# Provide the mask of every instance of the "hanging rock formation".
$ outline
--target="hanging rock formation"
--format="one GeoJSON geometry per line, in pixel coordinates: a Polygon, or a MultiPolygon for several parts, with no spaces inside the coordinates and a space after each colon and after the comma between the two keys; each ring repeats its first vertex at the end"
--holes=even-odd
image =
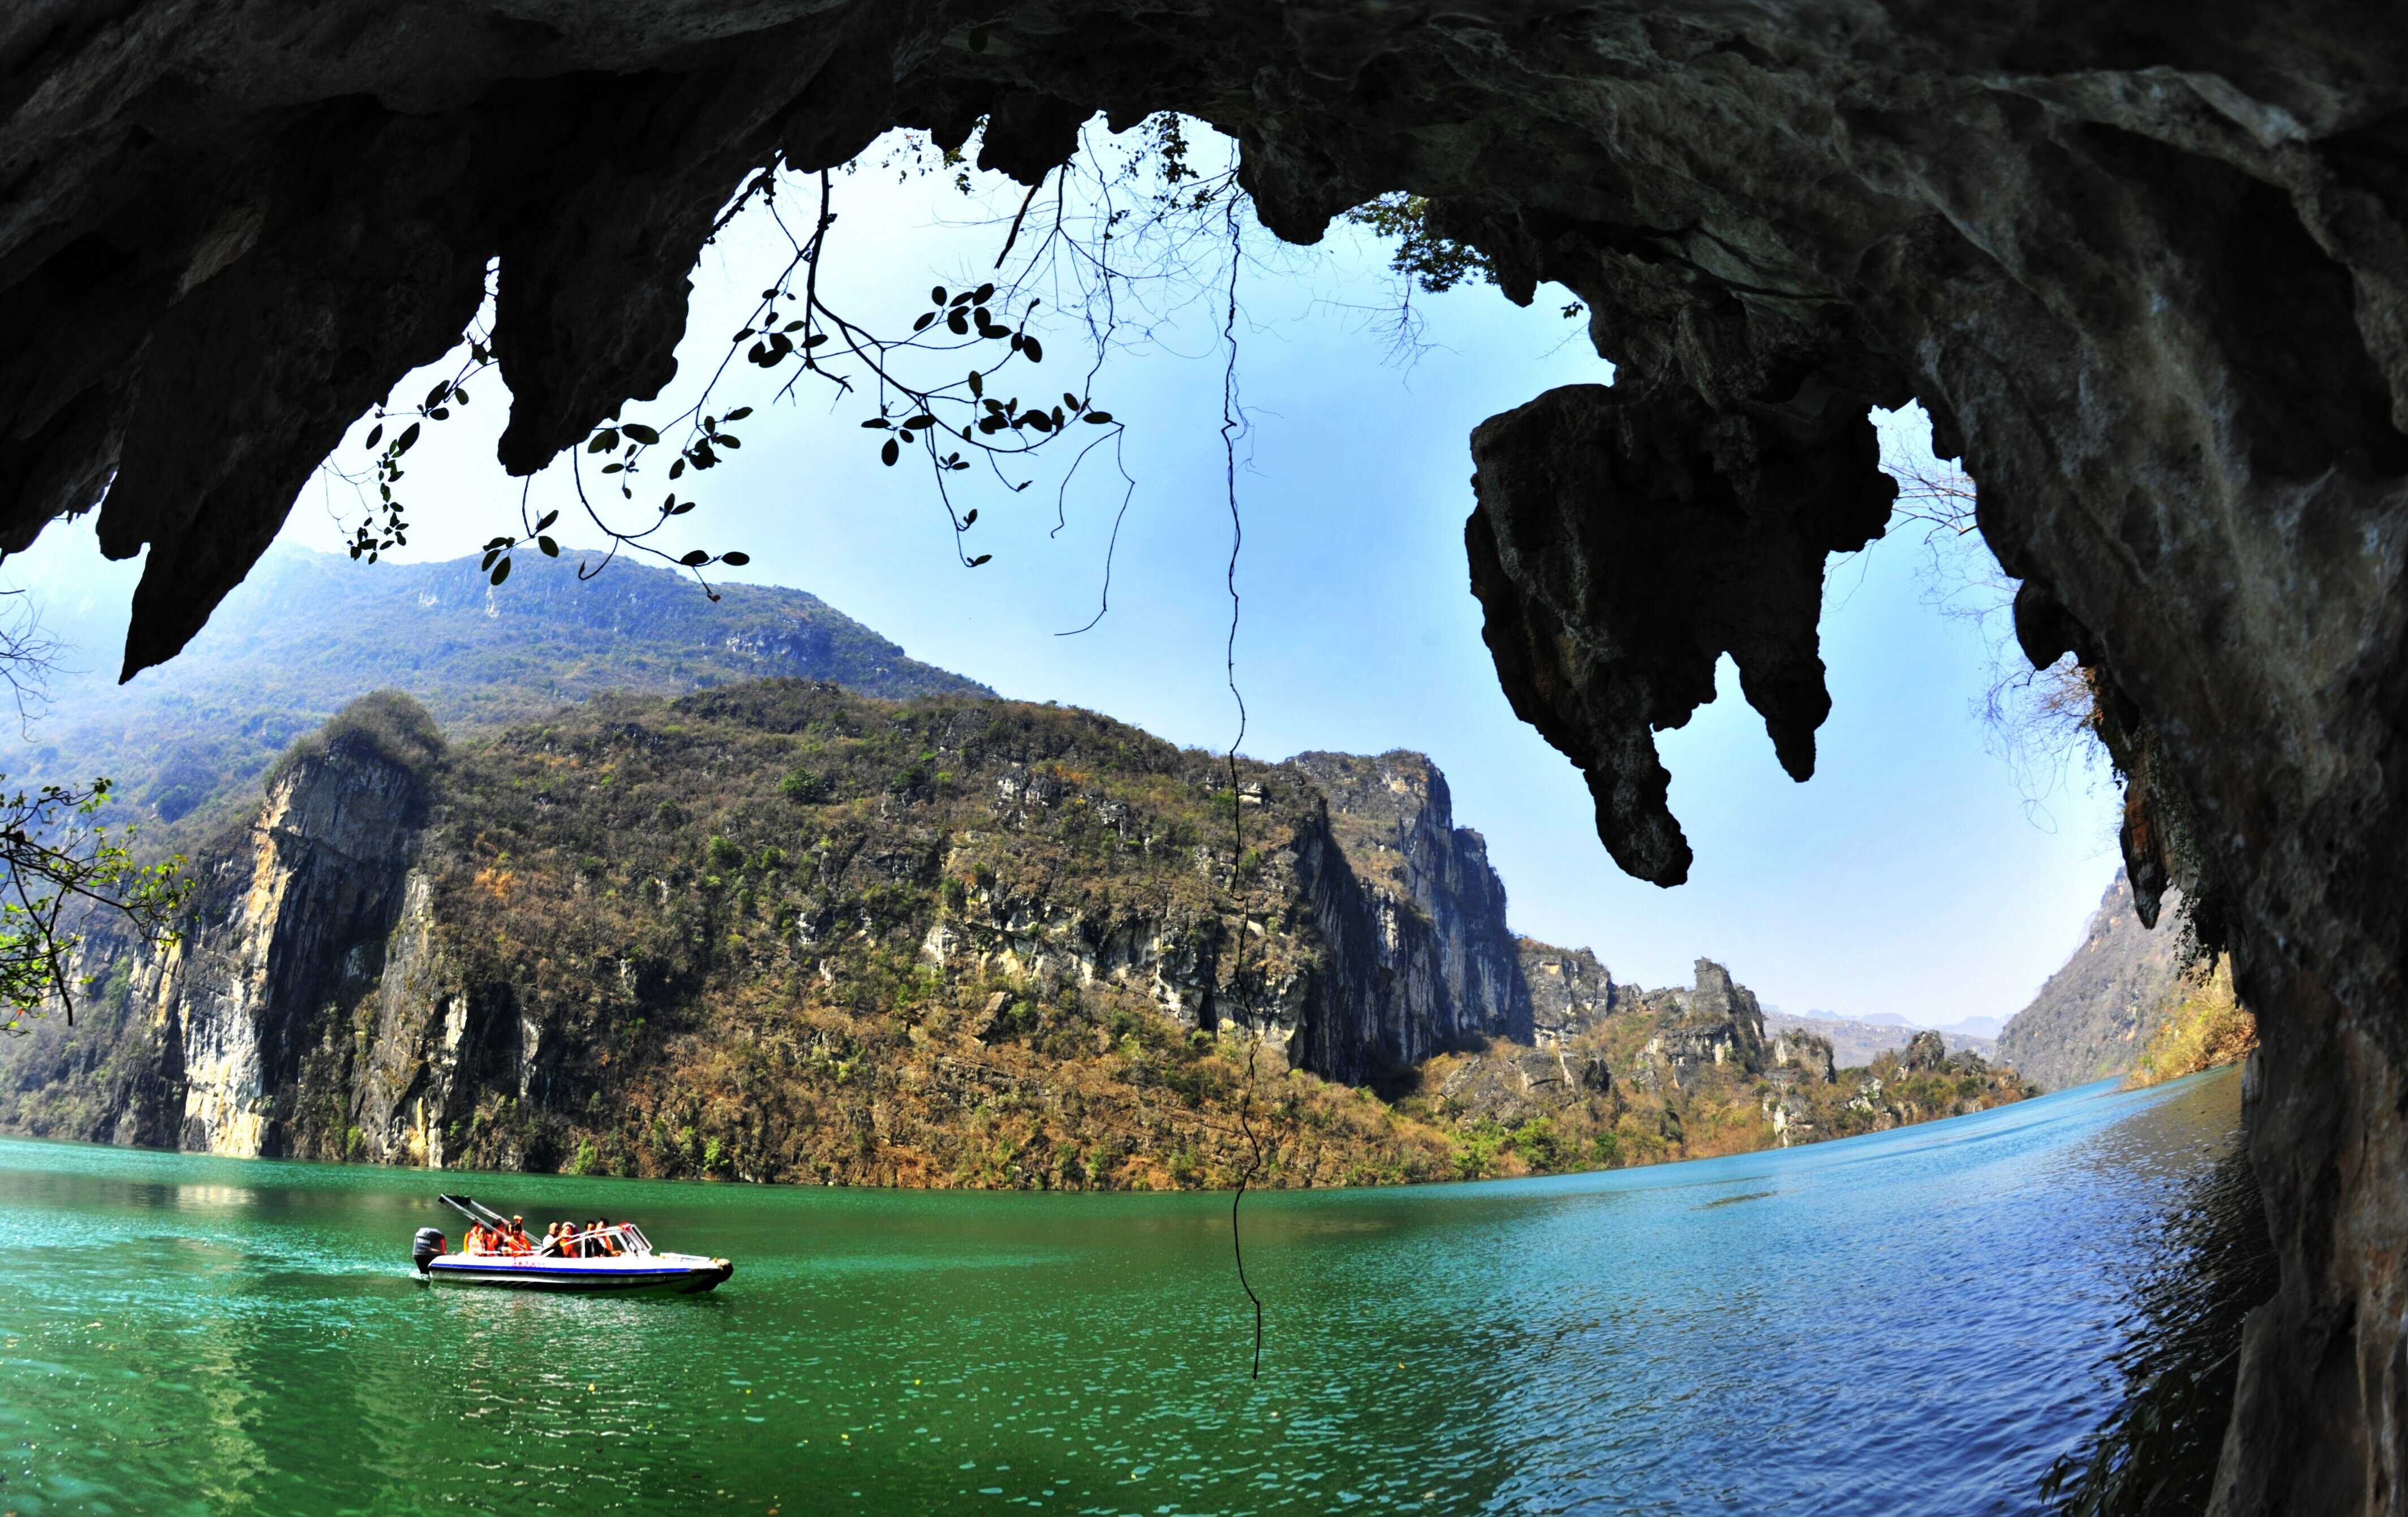
{"type": "Polygon", "coordinates": [[[1649,731],[1684,720],[1717,653],[1729,651],[1790,774],[1805,775],[1826,698],[1813,632],[1813,555],[1875,531],[1889,487],[1873,467],[1867,409],[1917,399],[1981,487],[1981,530],[2021,590],[2018,635],[2037,663],[2073,653],[2094,671],[2128,794],[2124,851],[2143,914],[2170,882],[2224,941],[2265,1038],[2252,1149],[2281,1260],[2281,1291],[2251,1322],[2218,1507],[2228,1512],[2389,1510],[2407,1490],[2408,1021],[2400,1015],[2408,954],[2408,16],[2381,8],[2209,0],[2198,6],[1762,4],[1163,0],[1158,5],[511,0],[55,1],[0,18],[0,541],[95,503],[107,552],[149,551],[127,666],[171,656],[272,537],[302,481],[353,416],[457,337],[498,261],[497,352],[515,399],[502,462],[523,473],[669,376],[695,250],[739,177],[777,155],[804,169],[839,163],[896,123],[959,144],[985,118],[982,162],[1032,182],[1072,152],[1082,118],[1186,110],[1239,136],[1256,211],[1276,235],[1309,242],[1335,213],[1389,188],[1430,195],[1434,228],[1482,248],[1514,299],[1556,279],[1586,302],[1613,387],[1550,395],[1481,431],[1472,567],[1508,695],[1588,776],[1604,840],[1626,868],[1669,883],[1687,864],[1649,731]],[[1690,591],[1670,616],[1633,616],[1625,596],[1666,580],[1690,591]]]}

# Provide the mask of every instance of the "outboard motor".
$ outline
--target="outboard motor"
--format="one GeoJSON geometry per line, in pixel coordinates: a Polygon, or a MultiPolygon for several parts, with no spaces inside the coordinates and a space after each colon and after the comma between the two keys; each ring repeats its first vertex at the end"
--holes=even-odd
{"type": "Polygon", "coordinates": [[[431,1261],[437,1256],[449,1252],[444,1235],[440,1230],[431,1227],[423,1227],[417,1231],[412,1249],[412,1261],[419,1273],[427,1274],[431,1261]]]}

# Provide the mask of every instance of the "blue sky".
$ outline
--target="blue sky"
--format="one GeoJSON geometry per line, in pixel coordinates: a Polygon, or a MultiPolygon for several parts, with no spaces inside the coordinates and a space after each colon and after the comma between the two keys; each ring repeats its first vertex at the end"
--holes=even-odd
{"type": "MultiPolygon", "coordinates": [[[[1790,782],[1725,661],[1716,702],[1660,740],[1697,861],[1688,884],[1668,891],[1623,877],[1597,841],[1580,776],[1509,710],[1482,642],[1462,550],[1472,426],[1555,385],[1611,378],[1552,288],[1522,310],[1484,285],[1414,300],[1427,322],[1419,358],[1400,365],[1378,310],[1395,298],[1383,246],[1343,228],[1317,250],[1281,250],[1249,222],[1253,261],[1240,270],[1239,384],[1253,427],[1240,444],[1244,617],[1236,651],[1252,756],[1273,760],[1305,749],[1424,751],[1450,776],[1459,822],[1485,835],[1522,933],[1595,950],[1623,980],[1685,984],[1695,956],[1717,957],[1771,1004],[1931,1023],[2014,1012],[2070,952],[2114,867],[2112,790],[2102,774],[2078,772],[2041,794],[2002,758],[1973,709],[1990,681],[1984,629],[1930,604],[1981,552],[1976,541],[1949,548],[1938,577],[1920,532],[1901,532],[1830,566],[1822,636],[1834,705],[1810,783],[1790,782]]],[[[929,661],[1018,697],[1088,706],[1185,744],[1226,747],[1237,725],[1222,666],[1229,531],[1219,433],[1223,365],[1216,322],[1194,305],[1170,316],[1155,343],[1112,355],[1094,392],[1128,427],[1125,456],[1139,484],[1114,557],[1111,614],[1083,637],[1056,636],[1092,616],[1120,485],[1105,469],[1082,475],[1056,537],[1050,473],[1025,494],[982,492],[969,550],[994,561],[962,571],[924,472],[880,466],[858,402],[772,404],[750,375],[730,397],[755,405],[737,461],[703,479],[675,544],[750,552],[740,578],[808,589],[929,661]]],[[[1000,240],[944,180],[867,170],[838,180],[839,224],[825,280],[848,308],[894,324],[923,308],[930,282],[974,283],[1000,240]]],[[[492,461],[507,396],[492,379],[412,455],[410,557],[473,552],[515,516],[517,490],[492,461]]],[[[772,227],[748,214],[702,260],[681,377],[706,372],[781,258],[772,227]]],[[[294,508],[283,540],[339,551],[359,511],[348,493],[312,488],[294,508]]],[[[22,570],[90,582],[101,573],[86,527],[55,528],[22,570]]],[[[1086,361],[1068,325],[1043,328],[1048,354],[1035,394],[1073,389],[1086,361]]],[[[1904,458],[1923,447],[1918,417],[1889,422],[1885,444],[1904,458]]],[[[538,508],[567,499],[550,478],[536,485],[538,508]]],[[[627,408],[629,419],[664,418],[681,401],[627,408]]]]}

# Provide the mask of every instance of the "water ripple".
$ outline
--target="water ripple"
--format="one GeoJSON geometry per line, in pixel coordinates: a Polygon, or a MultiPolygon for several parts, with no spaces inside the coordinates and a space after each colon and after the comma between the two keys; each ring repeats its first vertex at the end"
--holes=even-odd
{"type": "Polygon", "coordinates": [[[1958,1121],[1781,1152],[1564,1180],[1250,1199],[1248,1257],[1268,1309],[1264,1380],[1246,1378],[1252,1318],[1229,1274],[1225,1197],[910,1195],[519,1177],[454,1178],[534,1216],[636,1216],[660,1241],[738,1257],[736,1280],[705,1299],[583,1300],[423,1287],[406,1272],[409,1231],[432,1222],[433,1176],[0,1142],[0,1209],[20,1249],[0,1312],[0,1507],[33,1512],[660,1510],[663,1503],[786,1513],[1018,1509],[1082,1513],[2021,1512],[2037,1510],[2040,1476],[2122,1403],[2124,1352],[2156,1325],[2132,1286],[2185,1184],[2232,1146],[2234,1082],[2214,1077],[2129,1096],[2082,1091],[1958,1121]]]}

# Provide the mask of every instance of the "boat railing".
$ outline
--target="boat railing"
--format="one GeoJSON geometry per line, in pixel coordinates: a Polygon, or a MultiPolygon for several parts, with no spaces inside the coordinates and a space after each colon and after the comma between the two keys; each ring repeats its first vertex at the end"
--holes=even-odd
{"type": "MultiPolygon", "coordinates": [[[[634,1223],[622,1223],[602,1226],[581,1228],[566,1236],[577,1246],[579,1256],[595,1257],[604,1253],[651,1255],[657,1252],[646,1235],[634,1223]]],[[[444,1195],[437,1198],[492,1233],[509,1225],[500,1215],[466,1195],[444,1195]]],[[[534,1256],[557,1257],[562,1253],[561,1238],[549,1236],[524,1252],[534,1256]]],[[[472,1250],[465,1241],[460,1252],[508,1257],[520,1251],[509,1249],[472,1250]]]]}
{"type": "MultiPolygon", "coordinates": [[[[611,1252],[629,1255],[648,1255],[656,1252],[649,1240],[633,1223],[582,1229],[569,1236],[569,1241],[575,1244],[581,1257],[596,1257],[595,1245],[606,1242],[613,1245],[611,1252]]],[[[538,1252],[550,1255],[560,1252],[556,1240],[548,1240],[538,1252]]]]}

